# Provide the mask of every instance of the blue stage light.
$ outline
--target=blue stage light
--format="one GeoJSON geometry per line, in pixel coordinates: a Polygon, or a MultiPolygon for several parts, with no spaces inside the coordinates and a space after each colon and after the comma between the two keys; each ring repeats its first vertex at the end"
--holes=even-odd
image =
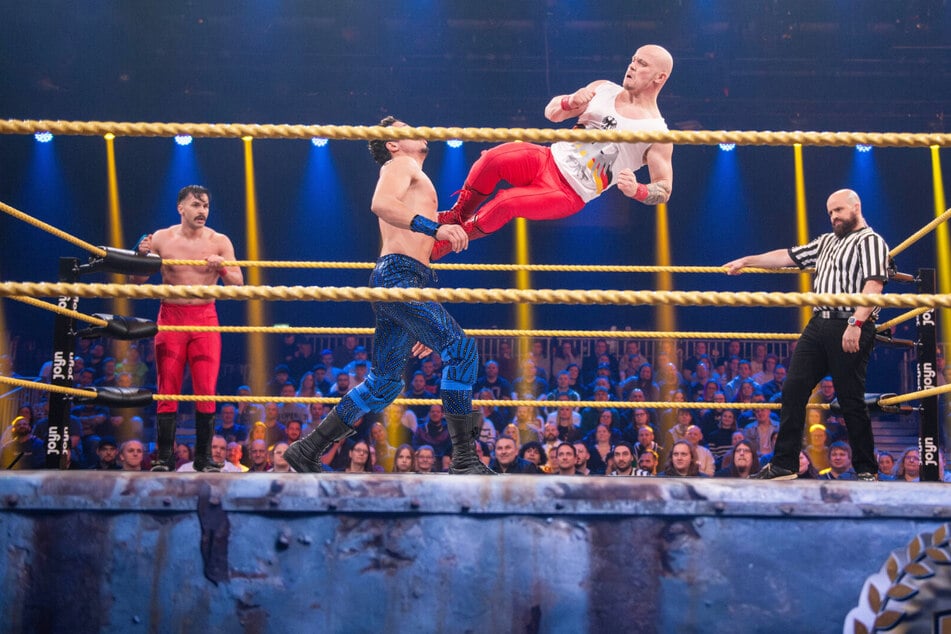
{"type": "Polygon", "coordinates": [[[311,141],[315,147],[325,147],[328,143],[328,139],[318,137],[314,137],[311,141]]]}
{"type": "Polygon", "coordinates": [[[41,143],[46,143],[50,142],[53,138],[52,132],[44,131],[39,131],[34,134],[35,140],[41,143]]]}
{"type": "Polygon", "coordinates": [[[720,142],[719,147],[722,151],[727,152],[733,151],[735,149],[736,145],[735,143],[721,143],[720,142]]]}
{"type": "Polygon", "coordinates": [[[869,152],[872,150],[872,145],[858,144],[855,146],[857,151],[864,153],[869,152]]]}
{"type": "Polygon", "coordinates": [[[446,140],[446,145],[450,148],[459,148],[463,145],[463,141],[461,140],[456,139],[446,140]]]}
{"type": "Polygon", "coordinates": [[[175,143],[181,146],[186,146],[191,144],[194,138],[190,135],[185,134],[181,134],[174,137],[175,143]]]}

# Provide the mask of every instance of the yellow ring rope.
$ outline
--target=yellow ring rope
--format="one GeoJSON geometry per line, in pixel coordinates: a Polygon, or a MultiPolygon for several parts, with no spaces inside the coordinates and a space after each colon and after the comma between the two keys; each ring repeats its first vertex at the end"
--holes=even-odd
{"type": "MultiPolygon", "coordinates": [[[[473,406],[488,405],[506,407],[516,407],[520,406],[557,408],[566,405],[573,408],[594,407],[609,407],[621,409],[678,409],[781,409],[781,403],[715,403],[668,401],[557,401],[522,399],[507,400],[493,399],[472,399],[473,406]]],[[[154,394],[153,399],[157,401],[194,402],[207,401],[233,403],[245,402],[261,404],[274,402],[289,403],[323,403],[332,404],[340,401],[340,397],[292,397],[252,396],[162,395],[154,394]]],[[[392,402],[399,405],[441,405],[442,401],[438,399],[397,398],[392,402]]],[[[808,404],[807,408],[820,409],[830,409],[829,404],[808,404]]]]}
{"type": "MultiPolygon", "coordinates": [[[[565,272],[645,273],[669,272],[674,273],[705,273],[726,274],[727,268],[720,266],[671,266],[649,265],[558,265],[536,264],[464,264],[434,263],[430,265],[434,270],[565,272]]],[[[222,262],[222,266],[265,268],[330,269],[372,269],[377,264],[373,262],[296,261],[278,261],[238,260],[222,262]]],[[[749,267],[741,270],[745,273],[799,273],[804,272],[797,268],[789,267],[776,269],[749,267]]],[[[163,264],[179,266],[207,266],[207,261],[187,259],[163,259],[163,264]]]]}
{"type": "MultiPolygon", "coordinates": [[[[466,329],[467,335],[483,337],[533,337],[578,338],[645,339],[662,339],[759,340],[763,339],[778,340],[798,340],[800,333],[701,332],[697,331],[667,332],[661,331],[566,330],[544,329],[466,329]]],[[[372,335],[376,331],[372,328],[263,326],[187,326],[159,325],[157,330],[164,332],[271,333],[275,334],[356,335],[372,335]]],[[[107,321],[29,297],[11,295],[11,299],[41,308],[101,327],[108,326],[107,321]]],[[[879,325],[877,329],[882,331],[930,310],[932,308],[918,308],[879,325]]]]}
{"type": "Polygon", "coordinates": [[[851,146],[861,144],[884,147],[922,147],[951,145],[951,133],[878,133],[856,132],[780,131],[691,131],[683,130],[636,132],[615,130],[571,129],[420,127],[397,127],[329,125],[243,124],[30,120],[0,120],[0,134],[29,134],[37,132],[86,136],[97,135],[171,137],[185,133],[194,137],[231,138],[286,138],[309,139],[316,137],[331,139],[370,140],[416,139],[497,142],[520,140],[546,143],[558,141],[589,142],[634,142],[673,143],[683,145],[711,145],[721,143],[734,143],[739,145],[816,146],[851,146]]]}
{"type": "Polygon", "coordinates": [[[894,258],[895,257],[933,229],[951,217],[951,209],[948,209],[909,237],[900,244],[892,249],[889,255],[894,258]]]}
{"type": "Polygon", "coordinates": [[[882,331],[886,330],[894,326],[914,318],[931,310],[928,306],[924,308],[918,308],[902,314],[890,320],[877,325],[877,330],[882,331]]]}
{"type": "MultiPolygon", "coordinates": [[[[458,264],[444,263],[430,265],[437,270],[523,271],[550,272],[595,272],[650,273],[666,272],[675,273],[726,273],[725,266],[670,266],[648,265],[555,265],[533,264],[458,264]]],[[[267,261],[253,260],[224,261],[223,266],[267,268],[326,269],[372,269],[376,264],[371,262],[267,261]]],[[[99,257],[105,257],[106,251],[48,224],[0,201],[0,210],[81,248],[99,257]]],[[[907,239],[890,252],[890,256],[894,257],[925,235],[939,224],[951,216],[951,208],[907,239]]],[[[795,273],[804,272],[792,267],[774,269],[768,268],[748,267],[741,270],[746,273],[795,273]]],[[[206,266],[205,260],[169,259],[162,262],[171,265],[206,266]]]]}
{"type": "MultiPolygon", "coordinates": [[[[490,337],[546,337],[571,338],[652,339],[733,339],[756,340],[762,339],[783,340],[795,340],[801,336],[797,333],[686,332],[644,331],[523,329],[466,329],[466,333],[471,336],[490,337]]],[[[158,325],[158,332],[195,332],[250,333],[337,335],[371,335],[376,332],[374,328],[263,326],[202,326],[158,325]]],[[[95,325],[103,327],[109,325],[107,321],[28,297],[13,296],[12,299],[95,325]]],[[[918,309],[924,311],[930,309],[918,309]]]]}
{"type": "Polygon", "coordinates": [[[885,406],[898,404],[909,401],[944,394],[951,392],[951,384],[944,385],[912,392],[902,395],[898,395],[880,399],[879,403],[885,406]]]}
{"type": "MultiPolygon", "coordinates": [[[[548,272],[600,272],[623,273],[656,273],[660,272],[681,273],[726,273],[726,268],[722,266],[676,266],[644,265],[556,265],[534,264],[467,264],[435,263],[430,266],[437,270],[519,271],[548,272]]],[[[270,268],[373,269],[375,262],[264,261],[255,260],[224,261],[223,266],[270,268]]],[[[948,209],[890,251],[889,256],[894,258],[930,232],[940,224],[951,218],[951,209],[948,209]]],[[[795,267],[769,268],[749,267],[741,269],[745,273],[765,273],[769,274],[813,272],[814,269],[799,269],[795,267]]],[[[204,266],[208,264],[204,260],[168,259],[162,262],[171,265],[196,266],[204,266]]]]}
{"type": "MultiPolygon", "coordinates": [[[[508,407],[526,406],[533,407],[562,407],[561,403],[570,403],[570,407],[610,407],[626,409],[642,408],[649,409],[668,409],[672,408],[695,409],[778,409],[782,406],[778,403],[716,403],[665,401],[555,401],[519,399],[515,400],[485,399],[473,399],[473,406],[489,405],[508,407]]],[[[237,403],[251,403],[262,404],[274,402],[307,404],[314,403],[334,404],[340,402],[340,397],[289,397],[222,395],[168,395],[152,394],[153,401],[237,403]]],[[[0,382],[21,387],[85,398],[95,398],[98,394],[93,391],[29,381],[0,375],[0,382]]],[[[443,403],[438,399],[397,398],[393,403],[404,405],[430,405],[443,403]]],[[[829,409],[829,404],[811,404],[806,407],[821,409],[829,409]]]]}
{"type": "MultiPolygon", "coordinates": [[[[676,332],[654,331],[572,330],[534,329],[473,329],[465,328],[465,333],[470,336],[485,337],[530,337],[575,338],[638,339],[729,339],[758,340],[762,339],[779,340],[795,340],[801,337],[799,333],[700,332],[694,331],[676,332]]],[[[267,327],[245,326],[183,326],[159,325],[158,332],[202,332],[247,333],[302,334],[329,335],[374,335],[375,329],[369,327],[357,328],[272,326],[267,327]]]]}
{"type": "MultiPolygon", "coordinates": [[[[430,265],[437,270],[520,271],[553,272],[592,272],[647,273],[667,272],[676,273],[725,273],[726,269],[721,266],[667,266],[645,265],[556,265],[534,264],[470,264],[437,263],[430,265]]],[[[223,262],[222,266],[298,269],[346,269],[369,270],[375,266],[374,262],[308,261],[286,261],[238,260],[223,262]]],[[[0,201],[0,210],[10,215],[75,245],[99,257],[107,255],[105,251],[0,201]]],[[[162,264],[186,266],[207,266],[206,260],[184,259],[164,259],[162,264]]],[[[770,269],[750,267],[742,270],[747,273],[799,273],[797,268],[770,269]]]]}
{"type": "Polygon", "coordinates": [[[500,303],[646,305],[715,306],[758,306],[769,307],[792,306],[875,306],[895,308],[938,307],[951,307],[951,294],[845,294],[811,293],[682,291],[571,290],[561,289],[469,289],[431,288],[421,289],[356,287],[149,285],[119,284],[88,284],[33,282],[2,282],[0,286],[0,297],[23,295],[35,297],[74,296],[89,298],[176,299],[246,299],[402,302],[409,301],[436,301],[450,303],[500,303]]]}
{"type": "Polygon", "coordinates": [[[10,215],[75,245],[99,257],[104,257],[107,253],[102,249],[73,236],[0,201],[0,210],[10,215]]]}
{"type": "MultiPolygon", "coordinates": [[[[608,406],[618,408],[677,409],[780,409],[781,403],[719,403],[664,401],[556,401],[534,400],[476,400],[472,402],[474,406],[489,405],[511,407],[523,406],[536,407],[566,403],[570,403],[570,407],[603,407],[608,406]]],[[[279,401],[289,403],[337,403],[340,399],[336,397],[288,397],[221,395],[164,395],[152,394],[154,401],[207,402],[231,402],[266,403],[279,401]]],[[[18,379],[0,375],[0,383],[21,387],[86,398],[96,398],[97,392],[18,379]]],[[[951,392],[951,384],[880,399],[879,404],[887,406],[951,392]]],[[[441,404],[439,399],[406,399],[400,398],[393,401],[398,404],[414,405],[441,404]]],[[[806,407],[817,409],[829,409],[829,404],[810,404],[806,407]]]]}
{"type": "Polygon", "coordinates": [[[81,321],[95,325],[104,327],[108,325],[107,321],[65,308],[29,297],[19,296],[12,296],[11,299],[40,308],[81,321]]]}

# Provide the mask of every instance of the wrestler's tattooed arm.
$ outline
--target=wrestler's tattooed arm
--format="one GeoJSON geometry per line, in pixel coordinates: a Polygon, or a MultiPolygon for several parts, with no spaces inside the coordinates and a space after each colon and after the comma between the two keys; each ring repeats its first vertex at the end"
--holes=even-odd
{"type": "Polygon", "coordinates": [[[646,205],[657,205],[665,202],[669,199],[671,191],[671,184],[667,181],[660,181],[647,184],[648,195],[642,202],[646,205]]]}

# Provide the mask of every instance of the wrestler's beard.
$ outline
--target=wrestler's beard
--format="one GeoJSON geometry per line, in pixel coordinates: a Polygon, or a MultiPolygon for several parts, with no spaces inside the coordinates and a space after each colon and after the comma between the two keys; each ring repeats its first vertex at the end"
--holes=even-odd
{"type": "Polygon", "coordinates": [[[836,237],[840,239],[848,235],[854,230],[857,225],[857,217],[854,216],[848,219],[844,219],[837,225],[833,225],[833,231],[836,237]]]}

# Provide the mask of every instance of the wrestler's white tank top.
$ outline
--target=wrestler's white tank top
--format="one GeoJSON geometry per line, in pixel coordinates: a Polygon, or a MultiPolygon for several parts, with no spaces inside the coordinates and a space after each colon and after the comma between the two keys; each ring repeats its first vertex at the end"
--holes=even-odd
{"type": "MultiPolygon", "coordinates": [[[[626,168],[636,171],[644,165],[643,156],[652,143],[584,143],[556,142],[550,148],[559,170],[578,195],[587,203],[615,184],[615,174],[626,168]]],[[[594,97],[578,120],[579,124],[586,129],[614,129],[628,131],[664,131],[668,130],[664,118],[632,119],[619,115],[614,106],[615,97],[624,89],[619,85],[606,81],[598,86],[594,97]]]]}

